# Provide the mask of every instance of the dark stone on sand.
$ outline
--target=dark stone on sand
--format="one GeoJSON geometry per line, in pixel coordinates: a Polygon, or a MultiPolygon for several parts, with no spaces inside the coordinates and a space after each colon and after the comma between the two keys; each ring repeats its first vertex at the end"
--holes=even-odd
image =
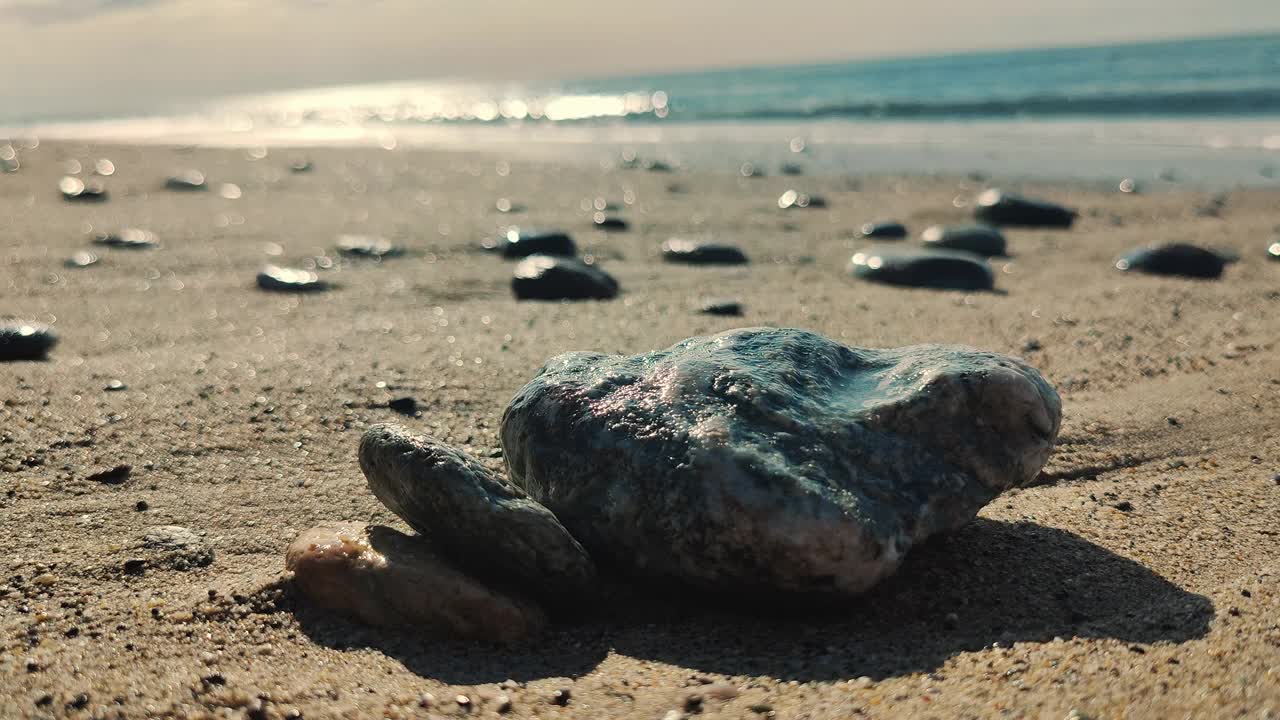
{"type": "Polygon", "coordinates": [[[939,289],[974,291],[994,289],[994,275],[988,263],[980,257],[968,253],[953,251],[931,251],[925,252],[886,250],[872,248],[855,254],[852,259],[851,272],[860,279],[893,285],[939,289]]]}
{"type": "Polygon", "coordinates": [[[343,235],[338,237],[336,247],[340,254],[350,257],[385,258],[398,256],[403,254],[404,250],[383,237],[360,235],[343,235]]]}
{"type": "Polygon", "coordinates": [[[1226,262],[1217,252],[1189,244],[1179,243],[1161,245],[1141,248],[1131,251],[1116,261],[1115,268],[1124,271],[1133,271],[1162,276],[1177,276],[1202,279],[1212,279],[1220,277],[1224,270],[1226,262]]]}
{"type": "Polygon", "coordinates": [[[866,238],[887,239],[899,239],[907,237],[908,233],[907,227],[900,222],[887,222],[867,223],[861,226],[861,235],[866,238]]]}
{"type": "Polygon", "coordinates": [[[85,478],[89,481],[112,485],[116,485],[121,484],[127,481],[132,471],[132,467],[126,464],[122,464],[109,469],[91,474],[85,478]]]}
{"type": "Polygon", "coordinates": [[[187,570],[212,564],[215,558],[215,552],[211,545],[194,532],[182,526],[159,526],[150,528],[145,532],[139,549],[149,552],[148,566],[179,570],[187,570]]]}
{"type": "Polygon", "coordinates": [[[483,249],[501,254],[508,259],[522,258],[534,255],[575,256],[577,252],[576,244],[566,232],[556,231],[521,230],[512,227],[496,239],[486,239],[482,244],[483,249]]]}
{"type": "Polygon", "coordinates": [[[960,347],[928,345],[894,349],[853,349],[816,334],[792,329],[750,328],[686,340],[666,350],[629,357],[580,352],[554,357],[513,399],[504,414],[500,434],[512,483],[550,510],[596,561],[621,573],[691,585],[718,592],[796,593],[841,596],[859,594],[896,570],[911,547],[934,534],[962,526],[999,493],[1034,479],[1047,458],[1060,426],[1060,400],[1036,370],[1013,358],[960,347]]]}
{"type": "Polygon", "coordinates": [[[93,240],[94,244],[121,249],[153,249],[159,247],[158,236],[153,232],[135,228],[125,228],[114,232],[98,234],[93,240]]]}
{"type": "Polygon", "coordinates": [[[661,247],[663,259],[668,262],[691,264],[744,264],[749,262],[747,257],[738,247],[717,243],[671,238],[663,243],[661,247]]]}
{"type": "Polygon", "coordinates": [[[610,299],[616,296],[619,289],[617,281],[603,270],[575,258],[556,257],[548,255],[532,255],[521,261],[515,268],[512,283],[512,290],[518,300],[557,300],[610,299]]]}
{"type": "Polygon", "coordinates": [[[1267,249],[1267,254],[1270,259],[1274,261],[1280,261],[1280,240],[1277,240],[1269,245],[1267,249]]]}
{"type": "Polygon", "coordinates": [[[644,168],[650,172],[667,173],[673,172],[674,169],[672,165],[664,161],[658,160],[648,160],[643,163],[644,168]]]}
{"type": "Polygon", "coordinates": [[[66,176],[59,181],[59,189],[64,199],[70,202],[103,202],[109,197],[105,188],[99,181],[91,180],[86,183],[78,178],[70,176],[66,176]]]}
{"type": "Polygon", "coordinates": [[[44,359],[48,353],[58,342],[58,337],[51,327],[39,323],[11,320],[0,320],[0,361],[35,360],[44,359]]]}
{"type": "Polygon", "coordinates": [[[417,412],[417,404],[416,399],[410,396],[395,398],[388,402],[388,408],[401,414],[412,416],[417,412]]]}
{"type": "Polygon", "coordinates": [[[432,636],[511,643],[537,633],[548,623],[540,608],[516,597],[503,594],[449,563],[423,537],[406,535],[392,528],[354,523],[330,523],[302,532],[286,550],[286,568],[294,573],[293,581],[309,599],[325,608],[346,614],[372,625],[401,628],[432,636]]]}
{"type": "Polygon", "coordinates": [[[786,190],[778,199],[777,204],[780,209],[789,209],[824,208],[828,205],[823,197],[815,195],[811,195],[793,190],[786,190]]]}
{"type": "Polygon", "coordinates": [[[307,270],[280,267],[269,265],[257,274],[256,280],[258,287],[264,290],[279,292],[315,292],[330,289],[330,284],[322,279],[314,272],[307,270]]]}
{"type": "Polygon", "coordinates": [[[452,562],[468,572],[525,594],[559,604],[573,604],[595,590],[595,566],[588,555],[551,512],[469,455],[425,435],[394,425],[380,425],[369,428],[360,441],[360,465],[376,498],[425,537],[452,562]]]}
{"type": "Polygon", "coordinates": [[[988,257],[1005,255],[1007,246],[1005,237],[998,229],[984,225],[970,225],[944,226],[936,225],[928,228],[921,234],[921,239],[929,248],[942,248],[962,251],[988,257]]]}
{"type": "Polygon", "coordinates": [[[296,173],[305,173],[310,172],[313,168],[312,162],[308,160],[295,160],[290,165],[291,172],[296,173]]]}
{"type": "Polygon", "coordinates": [[[99,256],[93,252],[87,251],[78,251],[64,261],[64,266],[68,268],[84,268],[89,267],[99,262],[99,256]]]}
{"type": "Polygon", "coordinates": [[[804,168],[800,164],[794,163],[786,163],[781,166],[780,171],[781,174],[787,176],[799,176],[804,174],[804,168]]]}
{"type": "Polygon", "coordinates": [[[731,316],[738,317],[743,315],[743,306],[741,302],[735,299],[712,299],[704,302],[700,308],[700,312],[704,314],[723,316],[731,316]]]}
{"type": "Polygon", "coordinates": [[[1077,215],[1077,211],[1050,202],[1033,199],[991,188],[979,195],[975,204],[975,219],[993,225],[1031,227],[1069,228],[1073,223],[1077,215]]]}
{"type": "Polygon", "coordinates": [[[127,390],[128,386],[123,382],[117,379],[113,379],[104,386],[103,390],[109,392],[118,392],[127,390]]]}
{"type": "Polygon", "coordinates": [[[597,213],[593,219],[594,226],[600,229],[611,231],[625,231],[629,229],[629,225],[625,219],[613,216],[606,216],[601,213],[597,213]]]}
{"type": "Polygon", "coordinates": [[[202,191],[207,189],[206,178],[202,172],[195,170],[187,170],[175,174],[167,178],[164,185],[166,189],[177,191],[202,191]]]}

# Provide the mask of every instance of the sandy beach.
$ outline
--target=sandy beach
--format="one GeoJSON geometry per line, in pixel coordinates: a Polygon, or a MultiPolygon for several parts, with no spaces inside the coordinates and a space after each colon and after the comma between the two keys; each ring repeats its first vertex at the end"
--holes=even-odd
{"type": "Polygon", "coordinates": [[[1216,193],[1200,187],[1125,194],[1094,184],[1004,182],[1004,178],[818,175],[747,178],[721,170],[658,172],[490,153],[409,149],[203,149],[48,142],[21,151],[21,170],[0,176],[0,315],[50,323],[62,339],[45,362],[0,362],[0,717],[419,718],[433,716],[607,718],[1273,718],[1280,713],[1280,265],[1264,255],[1280,221],[1276,189],[1229,190],[1216,213],[1198,212],[1216,193]],[[1021,357],[1042,371],[1063,396],[1063,427],[1056,451],[1035,485],[1002,495],[965,529],[916,549],[896,576],[845,608],[746,608],[726,598],[687,597],[658,587],[614,591],[595,613],[564,620],[529,644],[502,648],[363,627],[313,607],[289,585],[282,553],[299,532],[327,519],[405,525],[370,495],[355,459],[360,433],[371,424],[402,420],[499,466],[497,428],[504,405],[548,357],[570,350],[640,353],[692,336],[745,326],[802,327],[860,347],[954,342],[1021,357]],[[864,221],[900,219],[917,235],[928,224],[969,220],[973,196],[996,185],[1079,208],[1073,230],[1009,230],[1011,258],[995,260],[997,292],[973,294],[887,287],[853,280],[846,269],[864,221]],[[512,265],[477,248],[507,225],[565,229],[623,288],[615,301],[569,303],[517,302],[509,290],[512,265]],[[1220,281],[1159,278],[1115,271],[1114,258],[1137,245],[1178,240],[1238,253],[1220,281]],[[213,562],[127,568],[149,527],[185,526],[213,548],[213,562]],[[741,246],[752,263],[734,268],[680,267],[662,262],[658,245],[671,236],[712,238],[741,246]],[[319,264],[333,291],[302,296],[259,291],[253,276],[265,264],[319,264]],[[154,250],[96,249],[102,261],[82,270],[62,265],[98,232],[127,226],[155,231],[162,246],[154,250]],[[56,191],[72,160],[86,179],[98,157],[112,160],[107,203],[69,204],[56,191]],[[380,262],[337,257],[334,241],[342,233],[383,235],[409,252],[380,262]],[[609,234],[591,227],[596,198],[615,204],[631,230],[609,234]],[[167,192],[164,177],[190,167],[208,175],[208,192],[167,192]],[[828,208],[782,211],[775,200],[788,188],[826,196],[828,208]],[[716,317],[696,312],[705,297],[741,299],[744,317],[716,317]],[[421,416],[406,419],[386,406],[396,397],[415,397],[421,416]],[[122,483],[89,479],[122,464],[132,468],[122,483]],[[309,173],[289,170],[302,157],[314,163],[309,173]],[[500,197],[526,211],[498,213],[500,197]]]}

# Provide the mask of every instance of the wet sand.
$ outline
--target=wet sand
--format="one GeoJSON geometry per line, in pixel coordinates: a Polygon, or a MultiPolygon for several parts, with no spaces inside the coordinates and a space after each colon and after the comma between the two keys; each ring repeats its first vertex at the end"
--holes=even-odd
{"type": "Polygon", "coordinates": [[[47,362],[0,363],[0,642],[0,717],[356,717],[495,716],[508,696],[510,717],[665,717],[671,711],[714,717],[1033,718],[1266,717],[1280,710],[1280,362],[1280,266],[1263,256],[1279,220],[1275,190],[1234,190],[1217,217],[1196,214],[1210,193],[1180,189],[1133,195],[1070,184],[1006,185],[1082,209],[1073,231],[1010,230],[1012,258],[996,262],[998,293],[968,294],[875,286],[851,280],[844,271],[862,222],[898,219],[916,234],[930,223],[966,220],[982,181],[937,177],[740,177],[726,173],[660,173],[468,153],[370,149],[276,150],[257,160],[243,151],[46,143],[21,155],[21,171],[0,177],[0,314],[53,323],[62,340],[47,362]],[[964,530],[915,550],[898,575],[860,600],[838,608],[743,608],[740,598],[695,598],[657,586],[614,595],[596,614],[573,618],[525,646],[497,648],[362,627],[312,608],[286,582],[282,551],[299,532],[325,520],[375,521],[405,528],[367,492],[355,460],[358,437],[368,424],[405,419],[385,406],[391,398],[413,395],[422,414],[408,423],[489,458],[504,404],[551,354],[581,349],[635,353],[692,336],[751,324],[802,327],[860,346],[955,342],[1022,356],[1042,370],[1064,397],[1060,446],[1036,486],[1002,496],[964,530]],[[566,229],[623,287],[616,301],[563,304],[513,301],[509,263],[474,248],[507,224],[566,229]],[[263,264],[295,265],[333,251],[341,233],[379,234],[409,248],[405,258],[336,261],[333,291],[301,296],[260,292],[253,277],[263,264]],[[1241,254],[1218,282],[1125,275],[1110,267],[1117,254],[1150,241],[1195,241],[1241,254]],[[150,526],[184,525],[215,550],[213,563],[125,568],[150,526]],[[665,265],[658,245],[673,234],[740,244],[752,264],[722,268],[665,265]],[[115,162],[105,204],[67,204],[56,192],[68,158],[89,169],[100,156],[115,162]],[[103,261],[82,270],[61,265],[97,231],[134,226],[158,233],[159,250],[96,249],[103,261]],[[633,229],[612,235],[591,228],[592,199],[616,202],[633,229]],[[177,193],[161,188],[167,174],[187,167],[205,171],[210,191],[177,193]],[[789,187],[826,196],[827,209],[779,211],[775,198],[789,187]],[[741,298],[745,317],[715,317],[695,312],[706,296],[741,298]],[[124,463],[133,470],[117,485],[87,479],[124,463]],[[527,207],[527,213],[497,213],[499,197],[527,207]],[[313,171],[292,174],[289,163],[305,154],[313,171]]]}

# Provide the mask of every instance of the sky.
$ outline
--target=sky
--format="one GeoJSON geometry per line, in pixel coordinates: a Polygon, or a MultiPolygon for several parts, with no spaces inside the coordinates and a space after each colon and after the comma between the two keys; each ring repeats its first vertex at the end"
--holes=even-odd
{"type": "Polygon", "coordinates": [[[1181,36],[1280,31],[1280,0],[849,0],[766,1],[762,0],[639,0],[624,3],[595,0],[5,0],[0,0],[0,84],[4,115],[115,114],[154,110],[187,99],[279,89],[428,78],[551,79],[688,69],[1053,45],[1094,44],[1181,36]]]}

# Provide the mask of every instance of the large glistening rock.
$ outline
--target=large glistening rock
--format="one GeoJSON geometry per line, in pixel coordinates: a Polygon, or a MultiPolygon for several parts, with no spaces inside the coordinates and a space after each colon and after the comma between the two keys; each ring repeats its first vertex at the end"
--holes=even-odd
{"type": "Polygon", "coordinates": [[[294,582],[311,600],[328,609],[339,611],[372,625],[409,627],[426,633],[457,638],[511,642],[530,636],[544,627],[547,621],[541,609],[517,598],[506,596],[460,571],[438,556],[424,539],[407,536],[390,528],[352,523],[333,523],[310,529],[299,535],[286,551],[286,568],[294,573],[294,582]]]}
{"type": "Polygon", "coordinates": [[[575,258],[557,257],[546,255],[532,255],[518,263],[513,273],[512,290],[518,300],[561,300],[610,299],[616,296],[619,288],[616,280],[603,270],[575,258]]]}
{"type": "Polygon", "coordinates": [[[578,602],[596,589],[594,565],[581,546],[557,520],[553,514],[464,452],[396,425],[377,425],[365,432],[360,444],[360,465],[375,496],[460,567],[487,580],[560,605],[578,602]]]}
{"type": "Polygon", "coordinates": [[[1029,198],[995,189],[990,189],[979,195],[975,204],[975,219],[993,225],[1035,227],[1069,228],[1074,222],[1077,215],[1076,211],[1053,203],[1029,198]]]}
{"type": "Polygon", "coordinates": [[[723,592],[752,591],[849,595],[862,592],[898,568],[909,548],[933,534],[963,525],[1000,492],[1033,479],[1047,458],[1059,428],[1060,400],[1037,371],[1015,359],[965,348],[930,345],[884,350],[850,348],[813,333],[788,329],[750,328],[686,340],[666,350],[631,357],[576,352],[554,358],[514,398],[503,415],[501,438],[512,481],[552,511],[600,566],[723,592]]]}
{"type": "Polygon", "coordinates": [[[857,253],[852,257],[850,269],[854,276],[861,279],[890,285],[971,291],[990,290],[994,288],[994,275],[989,265],[983,258],[967,253],[955,251],[939,251],[921,252],[872,248],[857,253]]]}

